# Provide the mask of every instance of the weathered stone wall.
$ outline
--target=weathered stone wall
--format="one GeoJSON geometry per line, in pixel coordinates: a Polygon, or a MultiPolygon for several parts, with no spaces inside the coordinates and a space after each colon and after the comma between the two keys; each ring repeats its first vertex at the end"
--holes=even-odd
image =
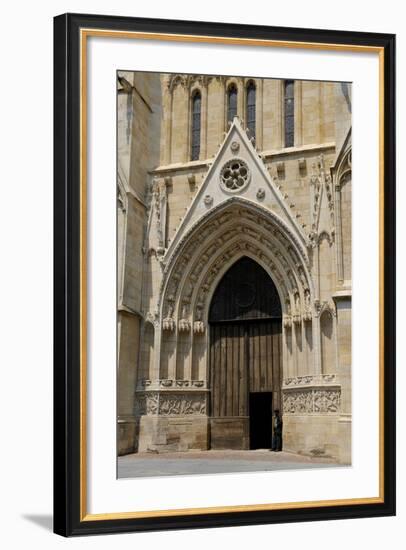
{"type": "Polygon", "coordinates": [[[118,449],[119,454],[131,452],[137,447],[138,420],[134,415],[134,391],[139,373],[139,358],[141,333],[142,307],[142,298],[146,288],[143,251],[144,231],[147,218],[147,203],[150,178],[149,171],[160,163],[159,141],[160,137],[162,108],[160,79],[158,75],[139,73],[123,72],[118,75],[117,110],[118,182],[117,221],[117,291],[118,313],[118,449]]]}

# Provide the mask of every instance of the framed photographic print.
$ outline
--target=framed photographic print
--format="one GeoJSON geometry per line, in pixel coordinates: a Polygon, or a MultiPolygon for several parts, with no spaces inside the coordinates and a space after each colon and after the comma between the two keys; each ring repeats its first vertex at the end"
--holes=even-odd
{"type": "Polygon", "coordinates": [[[384,34],[67,14],[54,18],[55,88],[55,315],[54,531],[65,536],[148,530],[222,526],[395,515],[395,36],[384,34]]]}

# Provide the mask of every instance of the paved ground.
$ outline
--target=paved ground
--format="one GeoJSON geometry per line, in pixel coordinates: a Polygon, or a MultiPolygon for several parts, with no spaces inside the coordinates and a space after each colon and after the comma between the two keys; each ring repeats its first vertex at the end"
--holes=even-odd
{"type": "Polygon", "coordinates": [[[329,458],[314,457],[308,457],[285,452],[273,452],[267,450],[239,451],[201,451],[182,453],[169,452],[160,454],[156,453],[140,453],[123,456],[118,458],[118,478],[125,478],[180,475],[243,472],[322,468],[331,467],[343,467],[329,458]]]}

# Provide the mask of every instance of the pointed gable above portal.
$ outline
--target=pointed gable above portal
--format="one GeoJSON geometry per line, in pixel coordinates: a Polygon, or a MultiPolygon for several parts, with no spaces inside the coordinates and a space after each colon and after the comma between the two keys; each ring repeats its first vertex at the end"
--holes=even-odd
{"type": "Polygon", "coordinates": [[[184,235],[203,217],[208,215],[211,209],[235,197],[260,205],[278,216],[296,236],[299,241],[305,244],[306,239],[301,229],[290,211],[281,192],[273,181],[262,159],[249,139],[238,118],[235,117],[231,126],[202,183],[185,214],[168,248],[165,259],[169,258],[184,235]]]}

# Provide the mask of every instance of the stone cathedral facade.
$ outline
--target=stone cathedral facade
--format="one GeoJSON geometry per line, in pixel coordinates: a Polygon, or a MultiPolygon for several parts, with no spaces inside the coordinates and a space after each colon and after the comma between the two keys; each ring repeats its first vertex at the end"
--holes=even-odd
{"type": "Polygon", "coordinates": [[[118,120],[117,236],[118,348],[118,452],[269,448],[273,412],[278,407],[283,417],[283,449],[302,454],[333,457],[341,463],[351,463],[351,85],[344,83],[196,75],[119,72],[117,84],[118,120]]]}

